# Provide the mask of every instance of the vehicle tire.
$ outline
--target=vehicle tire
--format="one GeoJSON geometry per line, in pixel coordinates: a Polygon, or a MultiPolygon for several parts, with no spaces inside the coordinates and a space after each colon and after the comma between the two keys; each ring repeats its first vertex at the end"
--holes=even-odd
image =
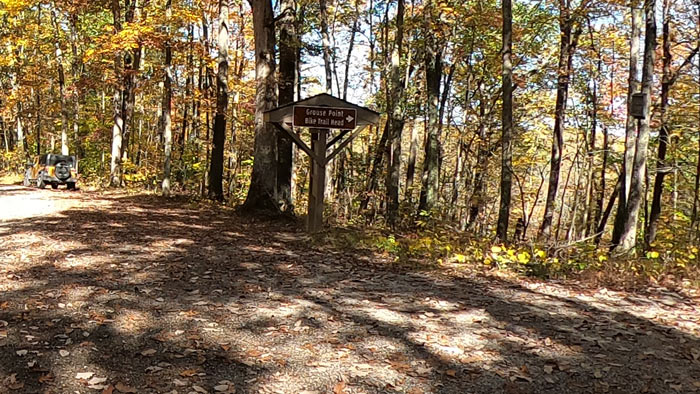
{"type": "Polygon", "coordinates": [[[55,175],[59,180],[64,181],[71,177],[70,176],[70,171],[71,167],[67,162],[63,161],[56,163],[55,168],[55,175]]]}
{"type": "Polygon", "coordinates": [[[70,190],[74,190],[76,189],[76,185],[75,182],[68,182],[67,185],[67,189],[70,190]]]}
{"type": "Polygon", "coordinates": [[[51,183],[51,186],[53,190],[58,189],[59,186],[58,183],[51,183]]]}
{"type": "Polygon", "coordinates": [[[37,180],[36,179],[36,184],[37,188],[41,189],[45,189],[44,188],[46,185],[43,179],[43,174],[39,174],[37,180]]]}

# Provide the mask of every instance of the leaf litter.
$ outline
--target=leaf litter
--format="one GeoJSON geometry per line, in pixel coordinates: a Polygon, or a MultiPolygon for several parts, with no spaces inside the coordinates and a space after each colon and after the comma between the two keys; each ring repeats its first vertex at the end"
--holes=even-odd
{"type": "Polygon", "coordinates": [[[658,288],[639,294],[578,286],[575,282],[544,282],[443,271],[411,271],[364,250],[340,250],[314,243],[294,224],[278,225],[241,218],[225,208],[191,204],[183,200],[116,193],[58,193],[31,190],[37,210],[0,218],[0,391],[61,393],[88,390],[105,393],[221,392],[226,393],[475,393],[700,392],[700,325],[698,299],[658,288]],[[52,211],[47,213],[41,202],[51,201],[52,211]]]}

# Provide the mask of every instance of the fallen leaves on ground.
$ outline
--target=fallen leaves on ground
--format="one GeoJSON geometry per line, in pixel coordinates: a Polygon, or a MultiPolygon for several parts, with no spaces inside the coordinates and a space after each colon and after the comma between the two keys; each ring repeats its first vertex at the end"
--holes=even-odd
{"type": "MultiPolygon", "coordinates": [[[[142,195],[82,193],[68,194],[20,189],[30,203],[23,212],[0,220],[0,392],[70,392],[92,390],[105,394],[186,392],[205,393],[454,393],[617,392],[700,392],[700,313],[699,299],[658,288],[639,294],[603,289],[582,289],[574,282],[542,282],[405,269],[369,252],[317,246],[295,225],[277,225],[239,217],[224,208],[142,195]],[[50,212],[42,202],[52,202],[50,212]]],[[[0,188],[0,207],[8,196],[0,188]]]]}

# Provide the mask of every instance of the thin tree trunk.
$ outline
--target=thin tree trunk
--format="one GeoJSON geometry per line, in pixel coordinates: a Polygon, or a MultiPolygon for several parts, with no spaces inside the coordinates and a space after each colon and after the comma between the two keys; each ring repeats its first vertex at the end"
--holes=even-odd
{"type": "Polygon", "coordinates": [[[355,42],[356,34],[358,30],[359,18],[360,16],[358,6],[358,1],[356,0],[354,1],[355,11],[355,18],[352,25],[345,65],[344,74],[342,97],[343,101],[347,99],[347,95],[349,83],[349,71],[352,59],[352,55],[354,47],[355,42]]]}
{"type": "MultiPolygon", "coordinates": [[[[569,226],[566,237],[567,242],[569,242],[576,237],[576,228],[577,216],[578,208],[580,204],[580,193],[579,193],[581,182],[581,166],[576,163],[576,176],[574,193],[573,197],[574,201],[570,210],[571,218],[570,216],[569,226]]],[[[576,161],[574,162],[578,163],[578,156],[576,161]]],[[[583,207],[585,210],[585,205],[583,207]]]]}
{"type": "Polygon", "coordinates": [[[659,132],[659,142],[651,208],[649,220],[645,233],[645,247],[648,248],[655,240],[658,228],[658,222],[661,216],[662,202],[662,196],[665,176],[671,170],[667,168],[666,157],[668,147],[670,131],[670,125],[668,119],[669,99],[672,55],[671,50],[670,27],[670,0],[663,0],[662,45],[663,56],[662,62],[661,105],[660,111],[661,125],[659,132]]]}
{"type": "Polygon", "coordinates": [[[478,128],[479,144],[475,168],[474,187],[472,195],[470,200],[470,204],[467,222],[467,229],[472,228],[477,221],[480,214],[483,210],[486,200],[484,179],[487,175],[487,164],[489,152],[489,136],[487,133],[485,114],[485,102],[482,96],[479,101],[479,124],[478,128]]]}
{"type": "MultiPolygon", "coordinates": [[[[426,139],[424,161],[421,183],[421,189],[418,212],[429,212],[434,208],[437,198],[439,179],[439,160],[440,156],[439,137],[440,128],[439,123],[439,113],[440,85],[442,77],[442,51],[441,44],[434,36],[429,35],[426,45],[425,61],[426,87],[427,98],[426,107],[427,118],[426,139]]],[[[426,5],[424,27],[428,30],[433,22],[431,17],[433,5],[430,3],[426,5]]]]}
{"type": "Polygon", "coordinates": [[[618,181],[612,194],[611,195],[607,205],[600,221],[598,222],[596,232],[595,239],[595,243],[596,247],[599,245],[609,217],[611,213],[616,199],[620,194],[622,187],[623,177],[619,177],[618,181]]]}
{"type": "Polygon", "coordinates": [[[210,166],[209,187],[209,198],[215,200],[220,201],[224,201],[223,186],[224,149],[226,136],[226,113],[228,105],[228,71],[229,65],[228,42],[229,30],[228,26],[229,22],[229,0],[219,0],[219,18],[218,47],[218,57],[216,110],[216,114],[214,120],[214,125],[210,166]]]}
{"type": "Polygon", "coordinates": [[[41,115],[41,100],[40,95],[38,89],[35,95],[36,109],[36,154],[41,156],[41,122],[42,124],[41,115]]]}
{"type": "Polygon", "coordinates": [[[598,193],[594,184],[595,160],[596,137],[598,122],[598,78],[600,74],[602,66],[602,60],[600,54],[598,54],[597,69],[593,83],[593,88],[591,94],[591,129],[589,139],[587,179],[587,187],[586,200],[584,205],[585,215],[584,225],[585,227],[585,236],[588,237],[594,229],[597,222],[594,221],[596,207],[593,203],[594,194],[598,193]]]}
{"type": "MultiPolygon", "coordinates": [[[[696,240],[700,239],[700,212],[699,214],[700,206],[700,121],[698,124],[698,146],[695,180],[694,196],[693,201],[691,223],[690,229],[691,239],[696,240]]],[[[699,15],[698,34],[698,39],[700,44],[700,17],[699,15]]],[[[698,58],[698,75],[700,78],[700,55],[698,58]]],[[[700,119],[700,103],[698,106],[698,115],[700,119]]],[[[700,85],[698,92],[700,95],[700,85]]]]}
{"type": "MultiPolygon", "coordinates": [[[[356,35],[358,28],[360,16],[358,6],[358,2],[354,0],[355,14],[355,18],[352,25],[348,47],[345,62],[344,75],[342,93],[342,99],[346,101],[349,85],[349,71],[352,60],[352,56],[354,48],[356,35]]],[[[342,152],[338,155],[337,162],[338,169],[337,174],[336,187],[337,193],[342,193],[346,191],[348,164],[347,156],[352,154],[353,145],[351,141],[348,152],[342,152]]],[[[348,200],[342,201],[342,203],[347,207],[350,203],[349,199],[351,195],[347,194],[348,200]]]]}
{"type": "Polygon", "coordinates": [[[497,236],[500,241],[506,242],[508,237],[508,230],[510,215],[512,180],[513,110],[513,105],[512,101],[513,89],[512,76],[513,70],[512,59],[512,5],[511,0],[502,0],[502,13],[503,17],[502,40],[502,88],[503,102],[501,118],[502,118],[502,131],[501,146],[502,144],[501,165],[500,198],[499,211],[497,226],[497,236]]]}
{"type": "Polygon", "coordinates": [[[403,107],[403,90],[404,84],[401,80],[401,61],[403,57],[403,42],[404,0],[398,0],[396,19],[396,33],[391,55],[387,102],[389,103],[389,131],[387,157],[388,168],[386,181],[387,205],[387,221],[390,226],[394,227],[398,219],[400,183],[401,141],[402,131],[405,123],[403,107]]]}
{"type": "Polygon", "coordinates": [[[78,19],[77,14],[71,14],[69,18],[70,20],[71,47],[73,59],[72,62],[73,90],[73,137],[75,148],[75,154],[80,157],[84,156],[83,145],[79,133],[80,109],[80,100],[79,83],[82,61],[78,51],[78,44],[79,40],[78,33],[78,19]]]}
{"type": "Polygon", "coordinates": [[[574,168],[575,163],[578,159],[578,150],[576,156],[570,167],[566,177],[563,189],[561,194],[560,207],[557,220],[555,234],[554,238],[555,244],[559,240],[559,236],[561,225],[561,220],[563,215],[565,198],[566,196],[571,174],[574,168]]]}
{"type": "Polygon", "coordinates": [[[327,0],[319,0],[320,21],[321,27],[322,48],[325,72],[325,88],[327,93],[332,94],[332,75],[331,52],[330,39],[328,29],[328,23],[327,0]]]}
{"type": "Polygon", "coordinates": [[[418,146],[418,122],[414,119],[411,123],[411,133],[408,157],[406,176],[405,191],[405,199],[411,202],[413,195],[413,187],[415,175],[416,160],[417,156],[418,146]]]}
{"type": "MultiPolygon", "coordinates": [[[[371,198],[377,189],[378,185],[379,172],[382,166],[383,157],[385,156],[385,151],[387,143],[389,131],[388,120],[383,129],[381,136],[377,145],[377,149],[374,153],[374,158],[371,163],[370,173],[368,177],[368,184],[366,194],[360,205],[360,210],[363,211],[367,209],[371,198]]],[[[369,153],[367,157],[371,156],[369,153]]]]}
{"type": "MultiPolygon", "coordinates": [[[[601,221],[606,188],[606,175],[609,158],[609,136],[607,127],[603,127],[602,131],[603,135],[603,157],[599,181],[599,191],[597,195],[595,217],[596,232],[601,221]]],[[[610,115],[612,119],[614,115],[614,78],[615,56],[615,49],[613,44],[612,53],[612,60],[610,78],[610,115]]],[[[596,235],[596,245],[598,245],[600,234],[596,235]]]]}
{"type": "MultiPolygon", "coordinates": [[[[189,43],[188,48],[185,90],[183,104],[182,126],[181,127],[180,140],[178,145],[179,153],[178,157],[184,170],[185,166],[184,157],[185,147],[189,139],[188,136],[188,125],[190,113],[189,112],[189,101],[192,94],[192,88],[194,80],[193,67],[194,60],[192,51],[194,36],[194,28],[192,24],[189,24],[188,29],[188,39],[189,43]]],[[[179,178],[182,183],[184,183],[185,177],[184,171],[181,171],[179,178]]],[[[192,126],[189,130],[194,130],[192,126]]],[[[192,124],[194,127],[194,120],[192,124]]],[[[192,115],[194,118],[194,113],[192,115]]]]}
{"type": "Polygon", "coordinates": [[[51,13],[54,30],[54,45],[57,64],[59,95],[61,118],[61,155],[69,155],[68,138],[68,119],[65,98],[65,74],[63,64],[63,53],[60,47],[59,40],[59,34],[58,19],[55,6],[54,6],[51,13]]]}
{"type": "MultiPolygon", "coordinates": [[[[672,73],[671,68],[672,63],[670,21],[671,17],[671,0],[663,0],[663,14],[664,18],[663,27],[663,68],[661,98],[661,127],[659,133],[659,144],[651,210],[645,234],[645,244],[648,248],[655,240],[662,207],[662,199],[664,178],[669,172],[674,171],[675,165],[669,168],[666,158],[671,132],[671,125],[668,118],[670,90],[685,66],[691,63],[692,59],[700,49],[700,44],[686,57],[681,65],[672,73]]],[[[674,180],[673,204],[677,201],[676,185],[674,180]]]]}
{"type": "Polygon", "coordinates": [[[550,171],[547,196],[544,214],[538,237],[544,240],[549,239],[559,182],[565,123],[571,70],[573,56],[581,30],[580,25],[573,31],[575,22],[567,0],[559,0],[559,23],[561,34],[560,49],[558,65],[558,74],[557,93],[555,107],[555,115],[550,165],[550,171]]]}
{"type": "MultiPolygon", "coordinates": [[[[164,172],[162,184],[162,190],[163,196],[169,197],[171,193],[170,187],[172,142],[171,110],[172,104],[172,46],[169,35],[171,30],[166,27],[166,40],[164,52],[165,59],[164,68],[164,86],[162,112],[164,147],[164,172]]],[[[169,23],[172,16],[172,0],[166,0],[166,23],[169,23]]],[[[184,137],[182,141],[184,144],[184,137]]]]}

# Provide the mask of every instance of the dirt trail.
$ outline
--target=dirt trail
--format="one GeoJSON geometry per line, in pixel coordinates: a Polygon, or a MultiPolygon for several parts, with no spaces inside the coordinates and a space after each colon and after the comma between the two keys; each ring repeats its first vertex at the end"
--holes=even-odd
{"type": "Polygon", "coordinates": [[[341,252],[314,247],[296,227],[254,223],[225,211],[144,195],[133,196],[31,189],[18,186],[0,186],[0,393],[226,393],[686,393],[700,391],[700,325],[698,301],[662,290],[650,297],[609,291],[582,292],[570,284],[511,282],[481,277],[451,277],[435,272],[401,271],[364,251],[341,252]]]}

